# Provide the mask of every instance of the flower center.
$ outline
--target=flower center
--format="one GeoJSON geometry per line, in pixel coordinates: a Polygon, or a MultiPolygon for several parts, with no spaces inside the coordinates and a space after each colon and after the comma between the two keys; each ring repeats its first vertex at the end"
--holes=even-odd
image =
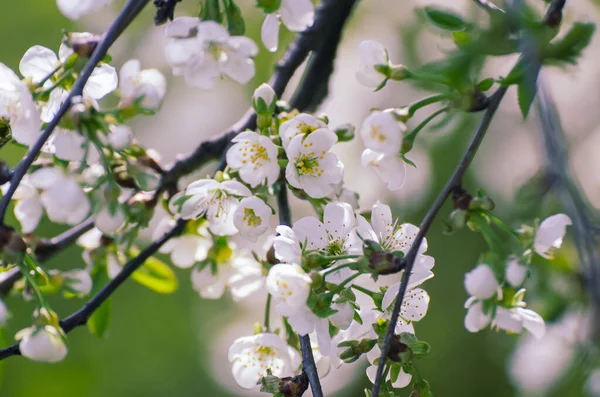
{"type": "Polygon", "coordinates": [[[379,125],[373,125],[371,128],[370,134],[371,138],[378,141],[382,143],[386,141],[386,136],[382,133],[381,128],[379,125]]]}
{"type": "Polygon", "coordinates": [[[300,122],[297,127],[299,134],[307,135],[319,129],[319,127],[313,126],[310,125],[304,122],[300,122]]]}
{"type": "Polygon", "coordinates": [[[269,157],[267,151],[265,147],[255,143],[250,146],[245,146],[240,149],[243,160],[242,159],[242,164],[247,164],[249,160],[251,165],[254,165],[254,170],[257,170],[258,168],[263,166],[265,162],[269,161],[269,157]]]}
{"type": "Polygon", "coordinates": [[[254,227],[259,226],[262,222],[262,221],[261,217],[257,216],[254,210],[250,208],[244,208],[244,216],[243,220],[246,222],[249,227],[254,227]]]}
{"type": "Polygon", "coordinates": [[[338,239],[331,240],[328,244],[327,249],[330,255],[339,255],[343,253],[344,251],[344,245],[342,240],[338,238],[338,239]]]}
{"type": "Polygon", "coordinates": [[[323,175],[324,169],[320,167],[319,160],[323,159],[325,152],[323,152],[321,156],[316,156],[314,152],[310,152],[305,154],[301,154],[300,157],[294,157],[294,161],[295,167],[299,175],[309,175],[315,177],[320,177],[323,175]]]}

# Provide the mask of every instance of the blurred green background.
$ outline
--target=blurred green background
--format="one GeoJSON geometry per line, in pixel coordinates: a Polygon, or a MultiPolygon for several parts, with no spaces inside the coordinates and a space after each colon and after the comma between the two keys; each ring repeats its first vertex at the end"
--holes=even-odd
{"type": "MultiPolygon", "coordinates": [[[[213,377],[214,371],[229,371],[228,367],[216,367],[209,355],[213,336],[240,314],[228,298],[218,301],[201,300],[191,288],[187,272],[179,271],[180,288],[175,294],[164,296],[156,294],[132,282],[128,282],[114,295],[111,327],[106,338],[100,341],[89,334],[84,327],[69,333],[69,353],[65,361],[55,365],[38,364],[19,357],[13,357],[3,362],[5,372],[0,397],[96,397],[233,396],[237,394],[222,389],[213,377]]],[[[444,235],[440,216],[429,233],[429,253],[436,258],[435,277],[425,285],[432,298],[428,315],[417,327],[419,338],[432,344],[432,354],[419,364],[420,371],[430,382],[435,396],[491,397],[515,395],[505,374],[506,357],[517,337],[488,331],[478,334],[468,334],[463,325],[465,293],[462,287],[464,273],[475,264],[485,245],[479,237],[466,231],[450,236],[444,235]]],[[[3,39],[0,60],[17,71],[20,56],[31,46],[37,44],[57,49],[61,28],[76,29],[76,25],[60,15],[53,0],[24,0],[3,4],[0,35],[3,39]]],[[[443,185],[461,155],[478,118],[473,116],[454,129],[452,139],[444,139],[445,144],[429,147],[431,188],[417,203],[394,203],[404,221],[419,224],[428,205],[443,185]]],[[[8,326],[8,341],[12,343],[14,332],[29,325],[33,306],[17,296],[8,298],[7,303],[14,315],[8,326]]],[[[49,266],[64,269],[83,267],[79,249],[73,248],[57,256],[49,266]]],[[[364,397],[363,388],[369,384],[363,372],[358,371],[350,384],[336,396],[364,397]]],[[[75,299],[66,301],[57,295],[50,298],[57,313],[63,317],[80,307],[83,301],[75,299]]],[[[2,149],[2,158],[14,165],[24,151],[13,146],[2,149]]],[[[62,230],[44,224],[39,230],[42,235],[53,236],[62,230]]],[[[137,26],[148,23],[153,16],[147,9],[137,26]]],[[[503,213],[515,214],[509,203],[500,203],[503,213]]],[[[478,187],[469,177],[465,186],[472,188],[478,187]]],[[[262,54],[259,64],[273,59],[262,54]]],[[[354,22],[350,28],[358,30],[359,24],[354,22]]],[[[441,211],[446,215],[450,209],[448,205],[441,211]]]]}

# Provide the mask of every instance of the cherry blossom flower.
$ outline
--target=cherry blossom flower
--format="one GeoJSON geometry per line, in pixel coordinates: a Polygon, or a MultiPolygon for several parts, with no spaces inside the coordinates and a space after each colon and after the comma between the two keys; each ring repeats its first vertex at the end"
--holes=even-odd
{"type": "Polygon", "coordinates": [[[465,327],[468,331],[473,333],[478,332],[486,328],[490,323],[492,319],[492,312],[484,312],[483,302],[477,300],[472,296],[465,304],[465,308],[467,308],[467,313],[465,317],[464,322],[465,327]]]}
{"type": "Polygon", "coordinates": [[[389,67],[390,62],[387,50],[383,45],[376,41],[372,40],[364,40],[359,45],[360,66],[356,74],[357,80],[363,85],[372,89],[376,89],[384,84],[388,77],[381,71],[381,67],[389,67]]]}
{"type": "Polygon", "coordinates": [[[334,302],[331,307],[333,309],[337,311],[328,318],[334,326],[342,330],[348,329],[352,323],[354,316],[355,312],[354,307],[347,301],[342,303],[334,302]]]}
{"type": "Polygon", "coordinates": [[[337,141],[337,136],[330,130],[323,128],[311,133],[306,137],[299,135],[291,140],[286,151],[288,156],[289,162],[286,168],[286,178],[289,184],[298,189],[303,189],[311,198],[323,198],[333,193],[334,189],[334,185],[340,183],[343,178],[343,164],[340,162],[335,154],[328,152],[337,141]]]}
{"type": "Polygon", "coordinates": [[[234,224],[242,236],[250,241],[255,242],[257,241],[259,236],[265,233],[269,227],[270,220],[273,214],[272,209],[261,199],[255,196],[247,197],[241,200],[234,214],[234,224]]]}
{"type": "Polygon", "coordinates": [[[95,226],[101,231],[105,234],[110,235],[115,233],[124,225],[125,221],[125,216],[120,208],[115,209],[114,213],[112,213],[107,206],[103,206],[98,212],[95,217],[95,226]]]}
{"type": "Polygon", "coordinates": [[[61,273],[65,283],[70,289],[76,293],[81,296],[85,296],[89,295],[92,289],[92,279],[89,271],[81,269],[76,269],[61,273]]]}
{"type": "MultiPolygon", "coordinates": [[[[213,244],[212,240],[206,229],[206,225],[204,224],[198,227],[195,234],[184,234],[170,239],[160,247],[159,252],[169,254],[172,262],[176,266],[180,268],[189,268],[199,261],[206,259],[208,252],[213,244]]],[[[153,242],[158,240],[175,227],[176,223],[174,219],[166,217],[162,219],[154,230],[152,237],[153,242]]]]}
{"type": "Polygon", "coordinates": [[[232,373],[237,384],[244,389],[251,389],[256,387],[258,381],[263,377],[267,376],[267,371],[269,368],[273,375],[278,377],[293,376],[300,365],[300,356],[297,351],[289,346],[279,335],[272,333],[261,333],[251,336],[242,337],[234,341],[229,350],[228,358],[232,365],[232,373]]]}
{"type": "Polygon", "coordinates": [[[184,194],[180,193],[174,196],[170,202],[170,209],[173,213],[178,212],[177,203],[185,196],[188,198],[181,204],[180,213],[183,219],[190,219],[204,216],[208,219],[211,232],[220,235],[232,235],[237,233],[238,231],[234,224],[234,214],[239,202],[238,197],[248,197],[252,195],[249,189],[241,183],[235,180],[231,180],[220,182],[210,179],[201,179],[190,184],[187,188],[184,194]]]}
{"type": "Polygon", "coordinates": [[[371,167],[375,170],[377,175],[387,186],[390,191],[395,191],[402,188],[406,179],[406,163],[397,155],[386,155],[366,148],[361,155],[361,163],[363,167],[371,167]]]}
{"type": "Polygon", "coordinates": [[[100,158],[97,148],[87,139],[78,132],[73,130],[58,127],[56,128],[49,144],[50,152],[53,152],[56,157],[63,160],[77,162],[82,162],[85,160],[88,164],[97,162],[100,158]]]}
{"type": "Polygon", "coordinates": [[[259,134],[253,131],[244,131],[235,137],[232,141],[234,144],[227,152],[226,159],[229,166],[234,170],[238,171],[242,180],[254,188],[261,184],[266,182],[266,186],[271,186],[278,180],[280,169],[278,162],[278,147],[272,142],[270,138],[259,134]]]}
{"type": "Polygon", "coordinates": [[[217,80],[225,76],[241,84],[248,83],[255,73],[255,65],[252,59],[258,52],[257,46],[251,39],[244,36],[230,36],[226,28],[213,21],[203,21],[198,18],[188,17],[180,17],[171,22],[166,29],[166,34],[169,39],[165,50],[167,61],[172,67],[174,75],[183,75],[187,83],[192,86],[205,89],[213,88],[217,80]]]}
{"type": "Polygon", "coordinates": [[[60,331],[56,328],[50,325],[41,327],[37,327],[33,326],[28,328],[23,329],[17,333],[15,337],[19,341],[19,350],[23,356],[35,361],[54,363],[61,361],[67,356],[67,348],[60,331]]]}
{"type": "Polygon", "coordinates": [[[119,74],[119,85],[121,100],[119,106],[124,107],[130,106],[135,101],[141,98],[141,107],[145,109],[156,110],[159,108],[166,93],[166,80],[162,73],[156,69],[141,69],[141,63],[136,59],[132,59],[123,64],[119,74]]]}
{"type": "Polygon", "coordinates": [[[314,6],[310,0],[282,0],[281,5],[279,10],[275,12],[267,14],[263,23],[261,30],[261,38],[265,47],[271,52],[275,52],[278,47],[279,32],[280,20],[291,32],[299,32],[303,31],[312,25],[314,21],[314,6]]]}
{"type": "Polygon", "coordinates": [[[541,338],[545,332],[545,323],[542,317],[537,313],[532,310],[521,307],[516,307],[508,309],[503,307],[497,307],[496,314],[492,326],[506,331],[512,333],[521,333],[523,329],[528,330],[531,334],[537,338],[541,338]]]}
{"type": "MultiPolygon", "coordinates": [[[[409,280],[409,285],[403,300],[398,320],[398,327],[402,327],[413,322],[417,322],[423,319],[427,312],[430,298],[427,292],[421,288],[416,288],[416,285],[421,285],[425,280],[421,278],[419,279],[411,277],[409,280]]],[[[390,286],[384,295],[382,302],[382,309],[386,312],[391,312],[392,306],[396,299],[400,286],[400,282],[399,282],[390,286]]]]}
{"type": "Polygon", "coordinates": [[[107,137],[108,144],[115,150],[122,150],[130,146],[133,140],[133,133],[130,127],[126,125],[110,125],[110,132],[107,137]]]}
{"type": "Polygon", "coordinates": [[[476,268],[465,274],[464,285],[466,290],[470,295],[480,299],[488,299],[498,293],[500,286],[490,266],[483,264],[479,264],[476,268]]]}
{"type": "Polygon", "coordinates": [[[113,0],[57,0],[57,5],[61,13],[68,18],[72,20],[77,20],[84,16],[89,14],[109,5],[113,0]]]}
{"type": "Polygon", "coordinates": [[[276,103],[277,97],[275,92],[269,84],[263,83],[256,89],[253,95],[253,106],[257,113],[259,113],[258,109],[260,109],[263,105],[267,109],[274,109],[276,103]],[[262,105],[258,104],[262,100],[262,105]]]}
{"type": "Polygon", "coordinates": [[[382,111],[373,111],[364,121],[361,128],[360,133],[363,143],[366,148],[378,153],[386,155],[394,155],[400,152],[403,136],[405,129],[404,124],[395,119],[392,109],[382,111]]]}
{"type": "Polygon", "coordinates": [[[518,287],[522,285],[526,278],[527,274],[527,267],[520,264],[518,258],[514,257],[509,259],[506,269],[505,276],[507,282],[514,287],[518,287]]]}
{"type": "Polygon", "coordinates": [[[230,242],[230,248],[233,252],[223,257],[216,263],[214,269],[210,264],[206,264],[200,271],[196,266],[192,271],[191,278],[194,289],[199,293],[202,298],[211,299],[218,299],[223,296],[226,289],[230,289],[234,301],[238,301],[243,299],[263,288],[265,279],[263,273],[261,265],[253,257],[251,253],[244,250],[238,249],[230,242]]]}
{"type": "Polygon", "coordinates": [[[28,88],[11,69],[0,62],[0,119],[5,119],[10,123],[12,137],[21,144],[30,146],[35,142],[41,133],[40,129],[41,123],[40,118],[40,114],[33,100],[31,93],[28,88]]]}
{"type": "Polygon", "coordinates": [[[306,136],[320,129],[327,128],[326,124],[312,115],[304,113],[301,113],[281,124],[279,131],[279,135],[282,141],[282,145],[286,151],[292,139],[299,135],[306,136]]]}
{"type": "Polygon", "coordinates": [[[289,226],[281,225],[276,227],[276,232],[279,234],[274,238],[273,245],[276,258],[281,261],[288,264],[301,263],[302,259],[302,250],[299,239],[295,232],[289,226]]]}
{"type": "MultiPolygon", "coordinates": [[[[367,353],[367,358],[371,365],[366,369],[366,373],[371,383],[374,383],[376,378],[377,366],[374,361],[379,359],[381,355],[381,351],[379,346],[375,345],[372,350],[367,353]]],[[[408,374],[401,368],[398,377],[391,385],[395,388],[403,388],[409,385],[412,379],[412,375],[408,374]]],[[[388,374],[386,380],[390,378],[390,374],[388,374]]]]}
{"type": "Polygon", "coordinates": [[[554,251],[562,245],[563,238],[566,232],[566,227],[572,224],[571,218],[564,214],[555,214],[542,221],[536,233],[533,247],[536,253],[545,258],[549,259],[553,258],[554,251]]]}

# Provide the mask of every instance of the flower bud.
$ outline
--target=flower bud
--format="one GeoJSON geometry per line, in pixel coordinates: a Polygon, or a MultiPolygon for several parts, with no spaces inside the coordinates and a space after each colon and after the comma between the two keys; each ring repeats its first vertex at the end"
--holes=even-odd
{"type": "Polygon", "coordinates": [[[279,387],[279,392],[285,397],[300,397],[308,390],[309,384],[308,377],[304,371],[300,375],[292,377],[288,377],[282,378],[279,387]]]}
{"type": "Polygon", "coordinates": [[[40,326],[42,327],[35,326],[19,331],[15,337],[20,340],[19,345],[19,350],[23,356],[35,361],[55,363],[63,360],[67,354],[67,349],[63,339],[62,331],[51,325],[40,326]]]}
{"type": "Polygon", "coordinates": [[[354,139],[355,133],[355,129],[356,129],[353,125],[348,123],[337,127],[334,131],[338,138],[338,142],[345,142],[350,141],[354,139]]]}
{"type": "Polygon", "coordinates": [[[70,33],[68,37],[65,42],[68,47],[72,48],[74,52],[80,56],[80,57],[89,58],[92,54],[102,38],[101,36],[95,35],[86,32],[84,33],[70,33]]]}
{"type": "Polygon", "coordinates": [[[126,148],[132,144],[133,138],[133,134],[131,128],[125,125],[113,125],[109,127],[111,131],[107,137],[109,145],[116,150],[121,150],[126,148]]]}
{"type": "Polygon", "coordinates": [[[267,84],[263,82],[255,91],[253,97],[253,107],[257,113],[272,113],[276,105],[277,98],[276,94],[272,88],[267,84]]]}
{"type": "Polygon", "coordinates": [[[527,275],[527,267],[519,263],[518,258],[514,257],[509,260],[506,268],[506,272],[505,276],[507,281],[514,287],[518,287],[522,285],[527,275]]]}
{"type": "Polygon", "coordinates": [[[465,275],[464,283],[466,291],[473,296],[480,299],[487,299],[492,297],[497,291],[499,287],[499,284],[491,268],[485,264],[480,264],[465,275]]]}

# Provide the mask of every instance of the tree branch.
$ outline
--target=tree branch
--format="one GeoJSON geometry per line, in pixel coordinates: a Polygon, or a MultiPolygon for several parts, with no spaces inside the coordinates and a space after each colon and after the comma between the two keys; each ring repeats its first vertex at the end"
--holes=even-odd
{"type": "Polygon", "coordinates": [[[455,190],[461,186],[463,177],[478,150],[481,143],[489,127],[497,109],[507,89],[506,87],[499,87],[491,97],[489,105],[477,130],[474,135],[468,148],[460,162],[455,169],[451,177],[437,197],[421,223],[419,232],[415,238],[411,247],[404,259],[405,269],[401,281],[388,328],[381,351],[381,355],[379,360],[374,384],[372,390],[372,397],[378,397],[381,385],[383,381],[383,373],[387,356],[389,352],[390,344],[399,315],[403,300],[406,293],[409,280],[419,248],[432,223],[446,200],[455,190]]]}
{"type": "Polygon", "coordinates": [[[6,212],[12,197],[20,182],[50,136],[64,115],[72,105],[72,99],[77,96],[81,95],[84,87],[95,68],[98,64],[105,56],[110,47],[121,34],[134,18],[138,15],[149,0],[129,0],[113,23],[109,28],[89,59],[66,99],[53,118],[47,125],[38,139],[29,151],[25,158],[18,164],[13,173],[8,191],[2,198],[0,202],[0,225],[4,224],[4,220],[6,212]]]}

